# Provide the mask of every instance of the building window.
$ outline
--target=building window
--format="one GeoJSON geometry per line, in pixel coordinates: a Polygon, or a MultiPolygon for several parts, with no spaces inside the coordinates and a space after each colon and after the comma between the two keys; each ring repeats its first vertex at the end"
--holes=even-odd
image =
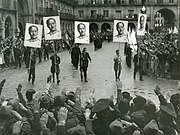
{"type": "Polygon", "coordinates": [[[116,0],[116,4],[121,4],[121,0],[116,0]]]}
{"type": "Polygon", "coordinates": [[[109,17],[109,11],[107,10],[103,10],[103,16],[105,17],[109,17]]]}
{"type": "Polygon", "coordinates": [[[174,0],[169,0],[169,3],[174,3],[174,0]]]}
{"type": "Polygon", "coordinates": [[[84,11],[82,10],[77,11],[79,12],[79,16],[80,18],[84,17],[84,11]]]}
{"type": "Polygon", "coordinates": [[[121,19],[122,17],[121,10],[116,10],[116,15],[117,19],[121,19]]]}
{"type": "Polygon", "coordinates": [[[91,4],[96,4],[96,0],[91,0],[91,4]]]}
{"type": "Polygon", "coordinates": [[[134,10],[128,10],[128,18],[134,18],[134,10]]]}
{"type": "Polygon", "coordinates": [[[95,17],[96,15],[96,10],[91,10],[91,17],[95,17]]]}
{"type": "Polygon", "coordinates": [[[163,4],[163,0],[157,0],[157,4],[163,4]]]}

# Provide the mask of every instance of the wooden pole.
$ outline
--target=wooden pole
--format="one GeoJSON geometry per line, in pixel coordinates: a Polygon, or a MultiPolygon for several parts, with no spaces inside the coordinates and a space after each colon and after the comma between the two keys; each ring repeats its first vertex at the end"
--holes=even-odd
{"type": "Polygon", "coordinates": [[[28,75],[30,73],[31,63],[32,51],[32,47],[30,50],[30,55],[29,64],[28,71],[28,75]]]}

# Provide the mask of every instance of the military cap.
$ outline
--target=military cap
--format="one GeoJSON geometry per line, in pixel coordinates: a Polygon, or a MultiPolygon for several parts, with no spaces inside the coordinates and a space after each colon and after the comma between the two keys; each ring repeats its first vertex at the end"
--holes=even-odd
{"type": "Polygon", "coordinates": [[[77,126],[73,128],[71,133],[69,134],[72,135],[86,135],[85,127],[81,126],[82,125],[77,125],[77,126]]]}
{"type": "Polygon", "coordinates": [[[120,119],[117,119],[113,121],[109,126],[111,132],[113,133],[117,133],[122,132],[123,126],[123,124],[120,119]]]}
{"type": "Polygon", "coordinates": [[[40,98],[40,102],[45,103],[45,104],[50,103],[51,99],[50,98],[47,94],[43,94],[40,98]]]}
{"type": "Polygon", "coordinates": [[[153,120],[150,121],[143,129],[143,130],[145,134],[149,134],[153,132],[154,131],[158,131],[159,130],[157,122],[153,119],[153,120]]]}
{"type": "Polygon", "coordinates": [[[168,103],[165,105],[160,105],[160,110],[164,112],[174,118],[177,118],[177,116],[174,108],[172,104],[173,103],[168,103]]]}
{"type": "Polygon", "coordinates": [[[97,101],[92,109],[93,110],[91,111],[95,113],[100,112],[108,108],[111,102],[111,100],[109,99],[104,99],[106,98],[102,99],[104,98],[100,99],[97,101]]]}
{"type": "Polygon", "coordinates": [[[137,106],[144,106],[146,102],[146,99],[145,98],[141,96],[138,96],[133,99],[133,103],[137,106]]]}
{"type": "Polygon", "coordinates": [[[132,101],[132,96],[131,98],[130,93],[125,91],[126,92],[122,92],[122,94],[123,98],[124,98],[130,101],[131,99],[132,101]]]}

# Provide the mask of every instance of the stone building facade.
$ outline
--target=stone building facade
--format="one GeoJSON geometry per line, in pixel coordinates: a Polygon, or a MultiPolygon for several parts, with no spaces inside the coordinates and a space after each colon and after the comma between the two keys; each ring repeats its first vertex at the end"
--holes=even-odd
{"type": "Polygon", "coordinates": [[[78,0],[78,5],[75,9],[75,15],[77,16],[78,20],[82,20],[89,21],[90,23],[90,30],[99,30],[101,31],[109,29],[113,29],[113,20],[118,19],[125,20],[129,21],[129,26],[136,27],[137,26],[138,14],[141,13],[142,7],[144,6],[146,11],[147,17],[147,23],[146,25],[148,29],[153,29],[157,27],[163,26],[168,27],[176,26],[177,27],[179,26],[178,5],[178,0],[78,0]]]}
{"type": "Polygon", "coordinates": [[[16,0],[0,0],[0,37],[4,37],[3,38],[11,36],[15,36],[15,35],[17,31],[17,9],[16,0]]]}

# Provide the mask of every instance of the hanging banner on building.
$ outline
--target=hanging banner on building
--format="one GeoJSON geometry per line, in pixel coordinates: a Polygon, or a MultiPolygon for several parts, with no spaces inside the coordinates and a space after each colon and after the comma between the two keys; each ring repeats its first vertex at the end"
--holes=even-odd
{"type": "Polygon", "coordinates": [[[89,22],[81,22],[75,21],[75,43],[80,43],[89,44],[89,38],[90,40],[89,33],[89,22]]]}
{"type": "Polygon", "coordinates": [[[139,14],[138,19],[137,33],[137,35],[139,35],[144,36],[146,31],[146,27],[147,15],[145,14],[139,14]]]}
{"type": "Polygon", "coordinates": [[[58,16],[52,16],[48,17],[43,17],[44,29],[45,40],[54,40],[61,39],[61,34],[60,21],[60,17],[58,16]]]}
{"type": "Polygon", "coordinates": [[[113,38],[113,42],[127,42],[127,38],[128,30],[127,31],[128,27],[128,21],[116,20],[114,20],[114,25],[113,38]]]}
{"type": "Polygon", "coordinates": [[[29,23],[26,23],[25,37],[24,42],[24,46],[37,48],[41,48],[42,32],[42,25],[33,24],[29,23]]]}

